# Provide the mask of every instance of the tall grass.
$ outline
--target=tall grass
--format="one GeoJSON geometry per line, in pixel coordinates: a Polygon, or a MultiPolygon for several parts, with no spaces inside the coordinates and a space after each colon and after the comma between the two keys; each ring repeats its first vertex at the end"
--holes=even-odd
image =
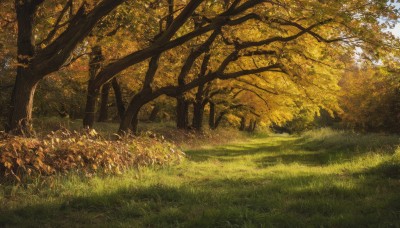
{"type": "Polygon", "coordinates": [[[400,137],[397,135],[391,135],[380,133],[371,133],[365,134],[342,130],[333,130],[329,128],[322,128],[322,129],[305,132],[302,136],[303,140],[312,142],[310,146],[334,149],[337,150],[341,150],[341,149],[366,151],[383,150],[390,152],[394,152],[394,150],[400,142],[400,137]]]}

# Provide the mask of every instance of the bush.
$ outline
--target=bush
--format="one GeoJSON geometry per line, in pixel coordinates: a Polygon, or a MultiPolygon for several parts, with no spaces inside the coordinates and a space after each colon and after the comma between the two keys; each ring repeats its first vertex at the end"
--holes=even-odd
{"type": "Polygon", "coordinates": [[[72,172],[77,172],[85,175],[90,176],[96,173],[109,174],[119,174],[127,169],[135,167],[155,165],[166,165],[171,163],[178,162],[183,158],[184,154],[173,145],[162,138],[158,138],[153,134],[146,134],[138,137],[128,136],[115,141],[107,140],[103,139],[93,130],[81,133],[64,130],[51,133],[42,139],[36,138],[26,138],[8,135],[4,133],[0,133],[0,174],[4,176],[6,180],[11,180],[20,182],[25,180],[30,177],[39,176],[47,176],[72,172]]]}

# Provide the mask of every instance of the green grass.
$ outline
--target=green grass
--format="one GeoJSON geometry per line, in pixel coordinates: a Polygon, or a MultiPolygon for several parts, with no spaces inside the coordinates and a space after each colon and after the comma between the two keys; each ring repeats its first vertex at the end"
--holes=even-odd
{"type": "Polygon", "coordinates": [[[111,227],[263,227],[400,227],[400,152],[396,152],[396,146],[400,139],[396,136],[372,135],[361,135],[323,130],[316,133],[307,133],[305,137],[281,136],[264,137],[217,147],[212,147],[187,151],[188,158],[181,165],[165,168],[147,168],[140,171],[131,171],[121,176],[84,179],[76,176],[58,177],[51,182],[51,186],[39,180],[25,187],[0,186],[0,227],[5,226],[69,227],[74,226],[111,227]]]}

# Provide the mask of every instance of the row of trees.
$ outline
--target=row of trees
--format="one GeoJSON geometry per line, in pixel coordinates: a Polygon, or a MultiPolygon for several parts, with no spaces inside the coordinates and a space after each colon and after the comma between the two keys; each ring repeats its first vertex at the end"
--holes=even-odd
{"type": "MultiPolygon", "coordinates": [[[[253,119],[248,129],[255,128],[256,122],[281,124],[303,113],[313,116],[322,109],[332,114],[340,109],[337,100],[338,82],[355,48],[362,48],[364,55],[377,59],[395,47],[395,38],[382,30],[392,24],[398,19],[398,13],[394,7],[381,0],[334,1],[224,0],[154,0],[150,1],[106,0],[97,1],[63,0],[56,1],[40,0],[6,0],[1,2],[0,26],[7,32],[0,35],[2,87],[13,87],[8,111],[7,130],[16,134],[25,134],[30,132],[35,93],[38,85],[43,97],[53,92],[50,87],[58,84],[65,88],[59,96],[70,93],[82,97],[83,90],[87,93],[83,117],[83,127],[94,127],[97,98],[101,97],[99,120],[107,119],[108,95],[112,89],[120,121],[119,132],[136,131],[140,111],[150,104],[156,104],[169,97],[175,100],[177,128],[187,128],[189,108],[193,104],[193,127],[201,131],[205,109],[209,109],[209,123],[211,128],[217,127],[223,118],[233,113],[243,130],[247,119],[253,119]],[[124,98],[128,96],[130,101],[124,105],[124,98]],[[16,74],[15,79],[3,76],[16,74]],[[87,87],[81,86],[87,81],[87,87]],[[51,80],[51,85],[44,84],[51,80]]],[[[56,110],[61,114],[69,108],[58,104],[56,110]]],[[[70,94],[72,101],[80,100],[70,94]]],[[[79,110],[72,106],[70,110],[79,110]]]]}

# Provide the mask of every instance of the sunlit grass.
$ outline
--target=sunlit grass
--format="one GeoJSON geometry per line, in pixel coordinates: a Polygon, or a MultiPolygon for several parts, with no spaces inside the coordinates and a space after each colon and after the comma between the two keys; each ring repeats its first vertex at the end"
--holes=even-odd
{"type": "Polygon", "coordinates": [[[364,227],[369,226],[400,226],[400,152],[395,152],[399,137],[379,135],[377,144],[376,135],[358,135],[344,132],[340,133],[333,132],[324,136],[316,133],[309,133],[303,138],[284,136],[272,136],[265,138],[254,138],[243,143],[238,142],[223,146],[187,151],[188,158],[181,165],[164,168],[147,168],[139,171],[133,170],[120,176],[83,179],[77,176],[57,177],[50,183],[39,180],[26,187],[0,186],[0,226],[55,226],[68,227],[78,225],[85,226],[154,227],[259,227],[284,226],[288,227],[315,226],[341,227],[346,226],[364,227]]]}

